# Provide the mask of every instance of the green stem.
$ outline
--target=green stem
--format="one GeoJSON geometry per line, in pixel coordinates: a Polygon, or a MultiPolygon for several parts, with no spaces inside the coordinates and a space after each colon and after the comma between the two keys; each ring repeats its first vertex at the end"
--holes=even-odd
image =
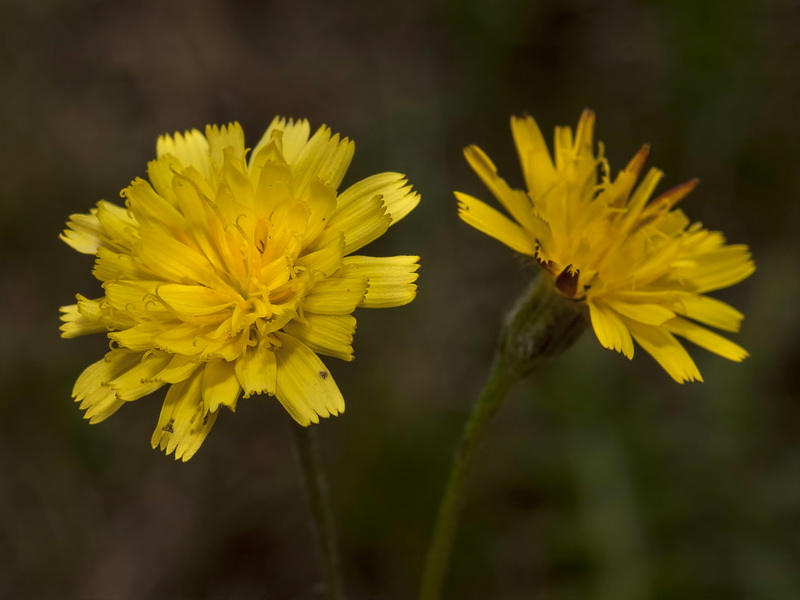
{"type": "Polygon", "coordinates": [[[316,439],[311,427],[305,427],[293,422],[291,427],[298,454],[302,475],[307,492],[313,517],[313,526],[326,587],[327,600],[345,600],[339,557],[338,546],[331,505],[319,455],[316,439]]]}
{"type": "Polygon", "coordinates": [[[458,523],[461,506],[463,502],[463,489],[478,446],[491,419],[517,378],[498,357],[495,361],[489,376],[464,430],[454,458],[444,495],[442,499],[427,556],[420,593],[420,600],[438,600],[441,595],[458,523]]]}
{"type": "Polygon", "coordinates": [[[505,319],[490,374],[467,422],[455,455],[438,513],[428,551],[420,589],[419,600],[440,600],[456,533],[466,480],[478,446],[492,417],[516,381],[532,372],[542,364],[565,351],[576,341],[587,325],[586,308],[556,291],[553,280],[543,275],[525,292],[505,319]]]}

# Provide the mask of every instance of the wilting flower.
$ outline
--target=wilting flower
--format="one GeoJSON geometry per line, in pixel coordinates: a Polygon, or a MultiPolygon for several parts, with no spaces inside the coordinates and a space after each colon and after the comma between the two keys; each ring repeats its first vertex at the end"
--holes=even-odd
{"type": "Polygon", "coordinates": [[[677,382],[703,380],[694,362],[675,336],[681,337],[735,362],[746,358],[746,350],[702,325],[733,332],[739,329],[743,315],[729,305],[704,294],[732,285],[748,277],[755,269],[746,245],[726,245],[723,235],[693,223],[675,205],[695,188],[697,180],[689,181],[650,199],[663,173],[652,167],[637,186],[650,147],[644,146],[614,180],[601,148],[596,156],[593,141],[595,114],[587,110],[581,116],[574,136],[570,127],[556,127],[554,162],[539,129],[531,116],[512,117],[511,125],[528,192],[510,187],[497,173],[495,165],[476,145],[464,149],[467,161],[514,220],[473,197],[456,191],[461,219],[537,262],[562,296],[587,305],[592,325],[600,344],[632,358],[635,339],[677,382]]]}
{"type": "Polygon", "coordinates": [[[336,193],[353,155],[354,143],[322,126],[311,138],[308,122],[276,118],[252,152],[245,148],[242,128],[236,123],[223,127],[207,126],[205,135],[196,130],[158,138],[156,159],[148,164],[148,180],[136,179],[123,192],[125,208],[102,200],[89,214],[73,215],[61,239],[80,252],[97,255],[93,273],[103,284],[104,296],[96,300],[77,295],[77,304],[62,308],[62,337],[107,332],[112,350],[82,373],[72,392],[91,423],[103,421],[126,403],[169,385],[151,444],[186,461],[198,450],[224,405],[234,411],[239,395],[268,394],[276,397],[295,420],[304,426],[345,410],[342,395],[318,354],[353,360],[354,308],[403,306],[416,296],[417,256],[372,257],[352,255],[409,213],[420,201],[402,174],[381,172],[336,193]]]}

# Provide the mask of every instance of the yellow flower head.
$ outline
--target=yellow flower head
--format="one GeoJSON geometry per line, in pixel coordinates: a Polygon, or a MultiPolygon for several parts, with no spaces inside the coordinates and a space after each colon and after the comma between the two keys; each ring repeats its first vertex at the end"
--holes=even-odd
{"type": "Polygon", "coordinates": [[[746,245],[726,245],[722,233],[705,230],[700,223],[691,224],[685,214],[674,206],[698,184],[694,179],[650,199],[663,173],[652,167],[637,186],[650,147],[644,146],[614,180],[601,148],[596,156],[593,143],[594,112],[583,112],[574,135],[570,127],[556,127],[554,161],[539,129],[531,116],[512,117],[511,125],[528,192],[511,188],[498,174],[493,162],[475,145],[464,149],[467,161],[511,216],[513,221],[474,197],[456,191],[461,219],[521,253],[533,257],[563,296],[586,304],[599,343],[632,359],[635,339],[677,382],[703,380],[694,362],[675,336],[679,336],[731,360],[740,361],[748,355],[741,347],[702,326],[708,325],[727,331],[738,331],[743,316],[737,309],[703,294],[735,284],[749,276],[755,268],[746,245]]]}
{"type": "Polygon", "coordinates": [[[367,178],[336,194],[354,152],[354,143],[323,126],[311,136],[308,122],[275,118],[253,151],[246,150],[241,125],[208,126],[204,135],[196,130],[158,138],[156,159],[148,164],[148,181],[136,178],[123,192],[126,208],[102,200],[89,214],[73,215],[61,239],[78,251],[97,256],[93,274],[101,281],[105,296],[94,300],[78,295],[76,304],[62,308],[62,337],[104,332],[111,341],[111,352],[82,372],[72,392],[92,424],[106,419],[123,405],[169,384],[152,444],[185,461],[195,455],[224,405],[234,411],[238,398],[263,393],[275,396],[295,420],[304,426],[344,410],[344,399],[318,354],[353,360],[354,308],[402,306],[415,298],[418,256],[372,257],[352,255],[409,213],[420,201],[402,174],[382,173],[367,178]]]}

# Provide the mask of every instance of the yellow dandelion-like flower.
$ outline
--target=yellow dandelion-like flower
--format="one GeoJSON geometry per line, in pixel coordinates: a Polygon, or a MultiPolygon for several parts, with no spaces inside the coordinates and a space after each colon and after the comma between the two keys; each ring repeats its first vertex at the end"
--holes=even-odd
{"type": "Polygon", "coordinates": [[[298,424],[307,425],[345,410],[342,395],[318,354],[352,361],[356,320],[351,314],[358,307],[384,308],[405,305],[416,296],[417,256],[372,257],[352,255],[409,213],[420,201],[402,174],[382,173],[367,178],[336,194],[354,152],[354,143],[323,126],[311,136],[308,122],[275,118],[253,151],[246,150],[241,125],[208,126],[204,135],[196,130],[157,139],[157,158],[148,164],[148,180],[137,178],[123,192],[125,208],[102,200],[89,214],[72,215],[62,239],[77,251],[97,256],[93,273],[102,282],[104,296],[94,300],[78,295],[76,304],[62,307],[62,337],[104,332],[111,341],[111,352],[82,372],[72,392],[91,423],[102,421],[126,404],[169,384],[152,444],[185,461],[196,453],[224,405],[234,411],[239,395],[268,394],[277,398],[298,424]]]}
{"type": "Polygon", "coordinates": [[[476,145],[465,148],[465,158],[513,220],[472,196],[456,192],[462,220],[521,253],[533,257],[563,296],[587,305],[593,329],[601,345],[633,358],[635,340],[678,382],[702,380],[694,361],[675,336],[681,337],[735,362],[748,356],[742,347],[707,329],[705,325],[732,332],[738,331],[744,315],[729,305],[704,294],[732,285],[748,277],[755,268],[747,245],[726,245],[723,235],[691,222],[675,205],[695,188],[697,180],[689,181],[650,199],[663,173],[652,167],[636,186],[650,149],[645,145],[613,180],[601,148],[595,155],[593,137],[595,118],[593,111],[583,112],[574,135],[570,127],[556,127],[554,162],[535,120],[529,116],[511,118],[511,127],[528,191],[513,189],[499,176],[493,163],[476,145]]]}

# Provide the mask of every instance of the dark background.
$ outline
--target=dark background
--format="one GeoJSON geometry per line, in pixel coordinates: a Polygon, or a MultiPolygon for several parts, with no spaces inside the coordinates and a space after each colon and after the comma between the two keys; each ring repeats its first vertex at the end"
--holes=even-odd
{"type": "Polygon", "coordinates": [[[505,247],[458,221],[451,189],[489,197],[461,157],[462,146],[480,143],[511,183],[522,185],[508,124],[509,115],[530,112],[550,139],[555,124],[575,124],[582,107],[593,107],[612,167],[619,170],[644,141],[653,144],[652,163],[667,171],[661,190],[696,176],[703,183],[683,204],[690,216],[752,248],[759,269],[747,282],[717,294],[747,313],[742,332],[733,337],[753,354],[740,365],[692,348],[707,383],[676,385],[640,348],[632,362],[601,348],[591,333],[550,367],[517,386],[498,416],[478,456],[452,568],[449,599],[709,599],[790,600],[800,598],[800,426],[798,238],[800,174],[800,8],[793,0],[410,2],[329,2],[6,0],[0,6],[0,250],[3,259],[0,286],[0,597],[115,599],[301,599],[322,597],[303,490],[299,483],[286,413],[268,397],[242,401],[236,414],[224,413],[196,458],[184,465],[148,448],[162,398],[157,394],[132,404],[101,425],[89,426],[69,397],[73,381],[107,349],[103,337],[59,340],[57,307],[100,289],[90,275],[91,259],[74,252],[56,238],[69,214],[87,211],[102,197],[113,201],[132,178],[143,174],[158,134],[239,119],[252,146],[275,114],[309,118],[313,127],[325,123],[356,140],[356,155],[344,185],[383,170],[406,172],[424,199],[418,209],[369,249],[368,254],[421,254],[420,296],[408,308],[360,312],[354,363],[326,359],[347,400],[347,413],[318,427],[339,526],[351,599],[412,599],[452,447],[488,368],[501,316],[532,276],[532,269],[505,247]]]}

